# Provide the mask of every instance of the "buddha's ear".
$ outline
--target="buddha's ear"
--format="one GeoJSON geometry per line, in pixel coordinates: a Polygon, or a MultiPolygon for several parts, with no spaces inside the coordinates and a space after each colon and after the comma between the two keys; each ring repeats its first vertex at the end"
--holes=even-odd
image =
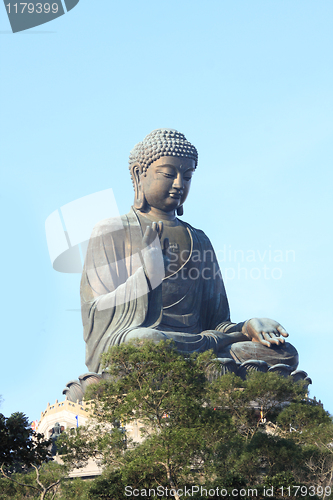
{"type": "Polygon", "coordinates": [[[146,202],[143,190],[142,188],[141,177],[143,171],[142,167],[139,162],[135,162],[131,167],[131,173],[134,185],[135,192],[134,207],[139,210],[143,210],[145,208],[146,202]]]}
{"type": "Polygon", "coordinates": [[[184,212],[183,205],[182,205],[178,207],[177,210],[177,214],[178,216],[182,216],[184,212]]]}

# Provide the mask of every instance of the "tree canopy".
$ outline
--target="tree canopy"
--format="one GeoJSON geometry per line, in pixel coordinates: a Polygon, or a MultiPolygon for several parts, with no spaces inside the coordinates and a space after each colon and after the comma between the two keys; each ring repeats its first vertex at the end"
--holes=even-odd
{"type": "Polygon", "coordinates": [[[169,342],[156,344],[146,341],[138,341],[111,348],[103,357],[103,365],[109,377],[91,388],[87,397],[94,401],[95,421],[87,428],[80,428],[69,434],[63,434],[59,440],[65,461],[82,466],[91,455],[105,463],[105,471],[101,478],[95,480],[90,491],[90,498],[122,499],[134,490],[143,498],[148,495],[148,488],[168,488],[175,498],[180,498],[183,487],[194,488],[193,498],[209,498],[195,489],[198,484],[208,488],[225,487],[229,493],[234,489],[257,487],[257,498],[265,498],[265,488],[274,487],[274,498],[281,498],[288,487],[303,486],[302,498],[331,497],[333,456],[332,452],[333,426],[332,419],[319,403],[308,399],[306,386],[274,373],[253,372],[244,381],[233,374],[227,374],[210,383],[207,375],[215,361],[212,353],[183,356],[169,342]],[[142,438],[138,443],[126,439],[125,428],[139,421],[142,438]],[[317,489],[309,491],[314,484],[317,489]]]}
{"type": "Polygon", "coordinates": [[[27,417],[22,412],[16,412],[7,418],[2,414],[0,414],[0,469],[2,478],[0,480],[0,499],[5,498],[20,498],[27,497],[45,499],[48,492],[54,493],[61,480],[65,475],[64,467],[54,464],[48,464],[48,461],[51,457],[50,448],[51,440],[45,440],[42,434],[37,433],[33,431],[27,417]]]}
{"type": "Polygon", "coordinates": [[[0,464],[4,466],[14,466],[18,467],[34,465],[39,465],[50,456],[48,448],[50,443],[44,440],[43,436],[33,431],[27,417],[22,412],[16,412],[7,418],[2,414],[0,414],[0,464]]]}
{"type": "Polygon", "coordinates": [[[88,425],[62,433],[56,444],[65,465],[48,462],[48,443],[31,430],[27,417],[20,413],[14,414],[7,419],[0,415],[0,450],[3,477],[0,481],[0,500],[10,498],[93,500],[97,499],[114,500],[155,497],[163,499],[189,497],[199,500],[209,498],[278,499],[296,497],[311,499],[332,498],[333,480],[333,419],[318,401],[309,399],[306,387],[301,383],[274,373],[251,372],[244,380],[231,373],[218,377],[213,353],[185,356],[179,353],[170,342],[155,344],[148,341],[135,341],[112,348],[102,356],[106,376],[101,382],[90,387],[86,397],[92,401],[94,414],[88,425]],[[64,480],[70,469],[84,466],[91,457],[105,465],[101,476],[89,482],[64,480]],[[128,428],[138,426],[141,435],[134,441],[129,438],[128,428]]]}

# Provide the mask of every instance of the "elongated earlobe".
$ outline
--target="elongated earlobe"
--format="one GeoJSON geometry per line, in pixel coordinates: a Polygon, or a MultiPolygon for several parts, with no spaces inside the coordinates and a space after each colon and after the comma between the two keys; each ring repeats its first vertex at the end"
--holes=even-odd
{"type": "Polygon", "coordinates": [[[181,205],[181,206],[177,208],[177,214],[178,216],[182,216],[184,212],[183,205],[181,205]]]}
{"type": "Polygon", "coordinates": [[[138,196],[135,197],[134,203],[134,207],[139,210],[142,211],[144,211],[146,207],[146,200],[143,192],[140,188],[138,195],[138,196]]]}
{"type": "Polygon", "coordinates": [[[142,173],[142,169],[141,165],[137,162],[138,163],[133,164],[131,168],[132,177],[133,179],[135,192],[134,207],[139,210],[143,211],[145,209],[146,205],[146,201],[142,187],[141,181],[140,178],[142,173]]]}

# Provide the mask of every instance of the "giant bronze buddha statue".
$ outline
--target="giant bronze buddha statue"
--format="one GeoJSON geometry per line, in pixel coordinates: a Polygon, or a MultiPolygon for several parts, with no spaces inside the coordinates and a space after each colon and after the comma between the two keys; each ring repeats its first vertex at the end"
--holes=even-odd
{"type": "Polygon", "coordinates": [[[277,365],[292,372],[298,366],[298,355],[296,349],[284,340],[289,335],[278,322],[265,318],[254,318],[238,323],[231,322],[227,297],[219,266],[210,241],[203,231],[196,229],[179,218],[183,213],[183,206],[189,193],[192,178],[198,163],[197,149],[188,142],[182,133],[171,129],[157,129],[146,136],[144,140],[136,145],[130,154],[129,167],[135,191],[134,205],[128,213],[120,218],[112,218],[101,221],[95,226],[88,247],[81,284],[81,302],[86,348],[86,363],[89,370],[96,373],[101,372],[100,357],[109,347],[138,338],[156,341],[172,339],[179,351],[184,353],[201,352],[212,349],[223,364],[238,366],[248,363],[253,367],[265,365],[267,369],[273,369],[277,365]]]}

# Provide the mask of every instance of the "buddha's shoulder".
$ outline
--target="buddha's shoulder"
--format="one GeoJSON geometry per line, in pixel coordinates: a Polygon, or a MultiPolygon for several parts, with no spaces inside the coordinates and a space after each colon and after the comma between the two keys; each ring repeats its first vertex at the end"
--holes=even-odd
{"type": "Polygon", "coordinates": [[[125,214],[120,216],[107,218],[100,221],[94,226],[91,237],[94,238],[103,236],[110,233],[115,233],[113,232],[124,230],[130,223],[128,219],[129,214],[125,214]]]}

